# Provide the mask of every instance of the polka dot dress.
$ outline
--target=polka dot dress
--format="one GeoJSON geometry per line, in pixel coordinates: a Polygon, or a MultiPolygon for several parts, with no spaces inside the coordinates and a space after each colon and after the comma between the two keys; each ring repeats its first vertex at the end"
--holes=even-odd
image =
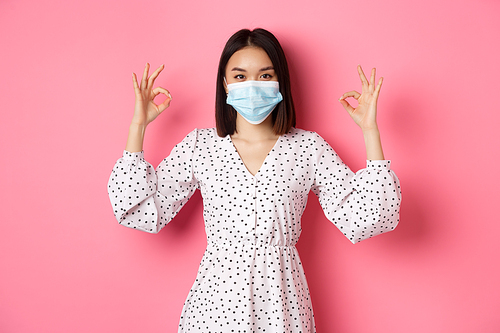
{"type": "Polygon", "coordinates": [[[208,245],[200,264],[197,277],[184,305],[179,326],[179,332],[273,332],[316,332],[309,291],[301,262],[295,246],[301,233],[301,218],[311,189],[317,196],[327,217],[353,243],[394,229],[398,223],[401,196],[398,178],[390,169],[390,161],[368,161],[368,167],[354,174],[340,159],[329,145],[317,133],[295,129],[280,137],[255,176],[246,169],[229,136],[220,138],[214,129],[195,129],[184,138],[160,164],[156,171],[143,159],[143,153],[125,153],[117,162],[109,179],[108,190],[115,215],[121,225],[156,234],[173,218],[196,190],[200,189],[203,199],[203,209],[208,245]]]}

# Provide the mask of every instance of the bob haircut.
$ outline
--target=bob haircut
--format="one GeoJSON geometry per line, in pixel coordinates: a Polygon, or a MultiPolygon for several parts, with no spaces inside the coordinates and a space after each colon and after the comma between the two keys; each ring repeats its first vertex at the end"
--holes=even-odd
{"type": "Polygon", "coordinates": [[[246,47],[257,47],[263,49],[269,57],[272,63],[279,82],[279,89],[284,99],[275,107],[271,115],[273,123],[273,130],[275,134],[280,135],[287,133],[291,128],[296,126],[296,118],[294,105],[291,92],[289,71],[285,55],[281,46],[276,38],[273,34],[266,30],[258,28],[251,31],[247,29],[240,30],[231,36],[227,42],[222,52],[219,64],[217,77],[215,114],[217,133],[221,138],[236,133],[236,123],[237,111],[230,105],[225,102],[227,97],[224,84],[225,73],[228,61],[234,53],[246,47]]]}

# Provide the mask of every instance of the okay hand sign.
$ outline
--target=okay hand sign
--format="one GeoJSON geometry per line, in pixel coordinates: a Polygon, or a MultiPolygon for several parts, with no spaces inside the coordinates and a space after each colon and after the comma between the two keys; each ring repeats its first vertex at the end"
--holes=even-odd
{"type": "Polygon", "coordinates": [[[139,85],[135,73],[132,74],[135,93],[135,108],[132,123],[143,126],[147,126],[151,122],[167,108],[169,107],[172,98],[169,92],[165,89],[161,87],[157,87],[153,89],[154,82],[160,73],[164,68],[164,65],[160,66],[149,78],[148,75],[150,65],[146,63],[140,87],[139,85]],[[159,94],[163,94],[167,96],[167,99],[162,103],[158,105],[154,102],[154,98],[159,94]]]}
{"type": "Polygon", "coordinates": [[[364,131],[368,131],[373,129],[377,129],[376,117],[378,96],[384,79],[381,77],[376,85],[375,82],[376,69],[372,68],[370,81],[368,81],[360,65],[357,68],[362,84],[362,93],[355,91],[351,91],[343,94],[339,100],[340,102],[358,126],[364,131]],[[358,106],[355,108],[350,105],[345,99],[351,97],[352,97],[358,101],[358,106]]]}

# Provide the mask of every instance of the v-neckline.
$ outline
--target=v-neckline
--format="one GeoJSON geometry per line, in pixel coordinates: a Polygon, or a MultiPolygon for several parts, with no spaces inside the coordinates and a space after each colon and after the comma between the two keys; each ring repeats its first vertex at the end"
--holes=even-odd
{"type": "Polygon", "coordinates": [[[269,151],[263,161],[261,165],[255,174],[252,174],[252,173],[248,168],[244,162],[230,135],[227,135],[229,142],[233,148],[233,150],[238,159],[245,170],[252,178],[256,177],[257,175],[261,173],[261,171],[266,164],[268,158],[275,149],[280,141],[282,140],[283,135],[280,135],[277,139],[273,146],[269,151]]]}

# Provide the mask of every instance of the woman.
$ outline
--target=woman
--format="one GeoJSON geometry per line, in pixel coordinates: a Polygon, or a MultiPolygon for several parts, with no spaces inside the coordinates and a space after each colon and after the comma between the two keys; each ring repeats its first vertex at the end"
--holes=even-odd
{"type": "Polygon", "coordinates": [[[160,164],[156,171],[144,160],[142,150],[146,126],[168,107],[172,98],[167,90],[153,85],[163,66],[149,76],[149,64],[145,68],[140,86],[133,73],[136,101],[135,110],[124,155],[117,162],[109,181],[108,192],[119,224],[156,234],[172,219],[198,188],[203,198],[207,245],[196,280],[185,302],[178,332],[316,332],[308,287],[295,245],[301,232],[300,221],[310,189],[316,194],[326,215],[353,243],[394,229],[399,220],[400,191],[398,179],[384,159],[376,119],[376,105],[383,79],[375,83],[375,69],[368,81],[359,66],[358,70],[362,83],[362,94],[354,91],[343,94],[340,101],[361,129],[365,138],[368,166],[354,175],[330,147],[317,133],[295,129],[295,114],[286,59],[280,44],[270,32],[261,29],[239,31],[229,39],[222,53],[219,65],[216,96],[216,129],[195,129],[184,138],[160,164]],[[153,100],[159,93],[168,96],[164,103],[156,105],[153,100]],[[349,96],[357,99],[359,104],[355,109],[346,100],[349,96]]]}

